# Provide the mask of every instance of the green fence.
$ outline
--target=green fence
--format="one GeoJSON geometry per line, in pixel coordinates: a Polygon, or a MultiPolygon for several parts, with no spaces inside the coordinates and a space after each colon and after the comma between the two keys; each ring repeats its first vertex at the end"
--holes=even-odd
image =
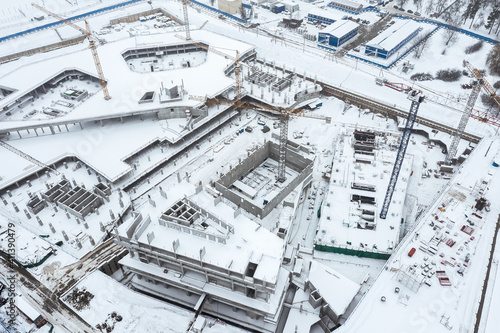
{"type": "Polygon", "coordinates": [[[314,246],[315,250],[326,252],[342,254],[353,256],[363,257],[370,258],[386,260],[392,255],[388,253],[378,252],[374,252],[365,250],[345,248],[346,247],[339,247],[316,244],[314,246]]]}
{"type": "MultiPolygon", "coordinates": [[[[45,255],[41,260],[35,263],[30,264],[26,264],[26,265],[21,263],[15,259],[14,260],[20,265],[25,268],[30,268],[37,267],[43,264],[50,256],[54,254],[53,251],[51,251],[45,255]]],[[[0,251],[0,252],[7,256],[11,256],[9,254],[1,250],[0,251]]],[[[54,252],[56,251],[54,248],[54,252]]]]}

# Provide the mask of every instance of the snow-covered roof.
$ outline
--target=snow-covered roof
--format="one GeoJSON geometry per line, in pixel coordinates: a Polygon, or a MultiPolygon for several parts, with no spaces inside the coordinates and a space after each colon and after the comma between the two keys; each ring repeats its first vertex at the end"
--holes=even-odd
{"type": "Polygon", "coordinates": [[[335,20],[339,20],[346,16],[345,13],[343,13],[336,11],[331,11],[317,7],[313,7],[309,12],[308,15],[314,15],[335,20]]]}
{"type": "Polygon", "coordinates": [[[309,282],[313,285],[335,313],[338,316],[342,315],[346,310],[349,305],[360,289],[360,285],[352,281],[335,270],[312,259],[309,277],[309,282]]]}
{"type": "MultiPolygon", "coordinates": [[[[253,277],[257,279],[271,283],[276,283],[284,249],[283,240],[276,235],[241,214],[235,218],[233,209],[220,202],[215,208],[213,197],[204,192],[195,195],[191,200],[227,223],[230,222],[234,229],[234,235],[232,232],[225,240],[225,244],[199,237],[183,231],[170,228],[161,225],[153,219],[139,237],[138,242],[146,244],[173,252],[172,243],[178,240],[179,246],[176,251],[177,254],[200,260],[200,249],[205,249],[203,261],[244,275],[249,262],[257,264],[253,277]],[[150,238],[152,234],[154,234],[154,239],[150,238]]],[[[130,223],[126,223],[119,228],[121,236],[125,234],[125,230],[129,227],[130,223]]]]}
{"type": "Polygon", "coordinates": [[[34,322],[40,315],[41,314],[21,297],[18,297],[16,300],[16,307],[25,315],[34,322]]]}
{"type": "MultiPolygon", "coordinates": [[[[337,330],[341,333],[369,332],[375,327],[384,327],[384,332],[402,332],[417,333],[421,327],[409,325],[419,311],[429,311],[430,315],[425,322],[426,332],[440,333],[459,331],[458,327],[473,327],[476,313],[464,300],[479,299],[481,295],[489,253],[500,206],[496,199],[500,194],[500,178],[499,169],[491,165],[492,157],[499,156],[500,148],[498,137],[483,139],[473,151],[468,159],[462,164],[461,169],[433,202],[411,232],[407,234],[402,242],[361,302],[343,326],[337,330]],[[479,192],[491,201],[491,212],[477,211],[474,207],[479,192]],[[447,276],[453,286],[441,285],[437,271],[447,276]],[[461,229],[465,226],[472,227],[465,217],[474,223],[472,236],[461,229]],[[409,251],[413,248],[417,249],[413,256],[408,256],[409,251]],[[437,313],[431,311],[436,305],[441,311],[437,313]],[[413,283],[425,278],[423,285],[413,283]],[[477,180],[480,176],[485,174],[485,178],[477,180]],[[385,296],[385,302],[381,301],[381,296],[385,296]],[[435,253],[429,245],[437,249],[435,253]],[[431,219],[438,227],[431,224],[431,219]],[[395,293],[396,286],[400,292],[395,293]]],[[[494,283],[493,299],[498,294],[495,289],[499,287],[494,283]]],[[[489,285],[485,295],[491,290],[489,285]]],[[[490,277],[490,283],[496,280],[490,277]]],[[[498,312],[498,307],[494,307],[494,311],[498,312]]]]}
{"type": "Polygon", "coordinates": [[[338,5],[355,8],[359,8],[363,7],[363,5],[357,2],[348,0],[335,0],[330,3],[333,5],[338,5]]]}
{"type": "Polygon", "coordinates": [[[410,153],[405,155],[398,180],[395,186],[395,190],[389,213],[394,218],[381,222],[378,217],[379,207],[383,203],[394,161],[397,153],[388,149],[385,145],[387,143],[396,145],[400,133],[387,131],[384,138],[379,135],[375,135],[375,146],[372,152],[374,156],[363,154],[357,154],[354,145],[356,141],[352,132],[348,131],[343,136],[343,140],[339,140],[335,146],[334,167],[330,175],[330,191],[326,195],[321,208],[321,214],[315,243],[328,246],[343,247],[358,249],[363,246],[361,250],[390,253],[399,240],[400,217],[403,211],[403,204],[413,161],[413,157],[410,153]],[[362,203],[352,199],[353,195],[363,196],[373,198],[374,203],[362,203]],[[358,224],[367,226],[373,223],[377,228],[358,227],[358,224]],[[363,186],[373,190],[363,190],[363,186]]]}
{"type": "Polygon", "coordinates": [[[358,24],[349,20],[340,20],[333,23],[322,30],[318,33],[326,33],[338,38],[340,38],[344,36],[352,31],[358,27],[358,24]]]}
{"type": "Polygon", "coordinates": [[[395,24],[384,31],[367,43],[367,46],[371,46],[379,49],[383,49],[388,51],[391,50],[416,30],[420,28],[420,24],[418,22],[411,20],[402,20],[395,23],[395,24]]]}
{"type": "MultiPolygon", "coordinates": [[[[230,86],[234,85],[234,80],[224,74],[224,69],[234,62],[219,55],[209,52],[205,62],[197,66],[170,70],[141,73],[131,70],[122,55],[125,50],[132,49],[148,48],[169,45],[186,44],[187,42],[177,37],[175,32],[157,34],[143,35],[107,43],[98,48],[99,56],[109,92],[112,99],[105,102],[100,91],[96,96],[85,101],[85,107],[76,108],[66,115],[58,118],[58,120],[76,120],[89,118],[94,116],[115,115],[133,111],[140,111],[164,107],[157,99],[153,103],[137,104],[144,91],[159,91],[162,83],[184,84],[183,88],[191,95],[208,96],[215,96],[230,86]],[[211,84],[207,86],[205,81],[199,77],[211,77],[211,84]]],[[[76,69],[82,72],[98,77],[93,60],[88,48],[78,51],[48,58],[22,66],[13,71],[6,68],[0,68],[0,84],[18,90],[1,100],[0,107],[9,104],[45,82],[61,71],[62,66],[70,64],[67,69],[76,69]]],[[[216,49],[221,48],[223,53],[234,56],[236,49],[242,55],[253,49],[251,45],[203,30],[192,31],[191,37],[194,42],[202,42],[216,49]]],[[[196,101],[191,101],[186,98],[182,100],[170,103],[169,106],[193,106],[200,103],[196,101]]],[[[6,124],[1,124],[2,130],[16,125],[13,121],[6,124]]],[[[31,119],[30,123],[38,123],[31,119]]],[[[186,55],[186,59],[191,56],[186,55]]]]}

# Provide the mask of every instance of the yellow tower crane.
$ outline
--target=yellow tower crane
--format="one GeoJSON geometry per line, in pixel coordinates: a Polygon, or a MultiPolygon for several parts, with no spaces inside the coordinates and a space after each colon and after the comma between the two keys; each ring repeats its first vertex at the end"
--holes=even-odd
{"type": "Polygon", "coordinates": [[[105,100],[109,100],[111,98],[108,91],[107,86],[107,82],[104,76],[102,68],[97,51],[96,45],[96,41],[98,41],[98,38],[92,34],[89,26],[86,20],[85,23],[85,29],[84,29],[72,22],[40,6],[35,3],[32,3],[32,6],[40,10],[62,22],[83,33],[87,38],[89,42],[89,47],[91,51],[99,78],[102,87],[105,100]]]}

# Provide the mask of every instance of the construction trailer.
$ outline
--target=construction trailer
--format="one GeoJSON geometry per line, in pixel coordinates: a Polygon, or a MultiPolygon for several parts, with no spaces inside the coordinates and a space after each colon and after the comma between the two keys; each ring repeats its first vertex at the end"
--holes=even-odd
{"type": "Polygon", "coordinates": [[[18,299],[17,297],[15,304],[17,308],[27,319],[35,324],[37,328],[41,328],[43,326],[47,323],[47,320],[34,308],[21,297],[19,297],[18,299]]]}

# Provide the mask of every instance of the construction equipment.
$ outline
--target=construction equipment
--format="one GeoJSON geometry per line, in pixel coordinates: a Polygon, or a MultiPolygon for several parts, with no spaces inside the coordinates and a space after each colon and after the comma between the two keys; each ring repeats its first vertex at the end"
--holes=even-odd
{"type": "Polygon", "coordinates": [[[7,149],[21,157],[34,164],[42,168],[42,170],[47,169],[56,175],[60,175],[60,173],[56,170],[38,160],[31,156],[25,153],[5,142],[0,140],[0,146],[1,146],[7,149]]]}
{"type": "Polygon", "coordinates": [[[500,107],[500,96],[496,93],[494,89],[484,78],[480,71],[472,66],[470,63],[464,60],[462,65],[466,67],[475,79],[472,83],[473,87],[464,111],[462,115],[458,126],[454,134],[454,136],[447,155],[445,159],[445,164],[451,164],[452,160],[455,156],[457,152],[459,142],[464,132],[475,103],[479,95],[481,88],[483,88],[487,94],[491,97],[496,104],[500,107]]]}
{"type": "Polygon", "coordinates": [[[388,211],[396,185],[410,137],[420,104],[424,101],[424,96],[416,90],[413,90],[408,93],[408,99],[412,101],[401,140],[396,159],[391,176],[380,215],[380,219],[385,219],[387,215],[388,211]]]}
{"type": "Polygon", "coordinates": [[[190,33],[189,22],[188,13],[188,9],[187,7],[189,0],[182,0],[183,9],[184,21],[185,30],[186,36],[186,40],[191,40],[190,33]]]}
{"type": "MultiPolygon", "coordinates": [[[[189,99],[204,102],[208,105],[213,105],[220,104],[229,105],[239,109],[253,109],[257,111],[268,112],[280,116],[279,121],[280,132],[278,169],[277,180],[283,183],[286,179],[285,173],[286,165],[286,148],[288,136],[288,122],[290,116],[295,116],[326,120],[327,124],[331,122],[331,117],[307,115],[303,112],[305,110],[283,107],[279,107],[258,103],[242,102],[241,83],[241,65],[245,66],[253,70],[257,70],[256,68],[241,62],[240,63],[239,54],[236,49],[236,57],[231,56],[212,47],[207,45],[189,40],[190,43],[227,59],[233,60],[235,64],[235,81],[236,97],[234,101],[222,99],[209,99],[199,96],[190,96],[189,99]]],[[[181,35],[176,35],[179,39],[184,39],[181,35]]]]}
{"type": "Polygon", "coordinates": [[[102,87],[105,100],[109,100],[111,98],[108,91],[107,86],[107,82],[104,76],[102,68],[97,51],[95,42],[100,40],[99,38],[93,35],[86,20],[85,23],[85,29],[84,29],[72,22],[34,3],[32,3],[32,6],[40,10],[62,22],[68,25],[84,34],[88,38],[89,45],[94,61],[95,65],[100,81],[102,87]]]}
{"type": "Polygon", "coordinates": [[[224,99],[220,99],[216,98],[210,99],[200,96],[189,96],[189,99],[204,102],[208,105],[216,105],[218,104],[234,106],[240,109],[252,109],[258,111],[270,113],[279,116],[279,125],[280,129],[279,142],[279,150],[278,173],[276,178],[278,182],[284,182],[286,179],[285,173],[286,167],[286,149],[288,137],[288,121],[291,116],[301,117],[324,120],[328,123],[331,123],[331,117],[325,117],[327,116],[306,114],[304,110],[286,107],[281,107],[251,102],[243,102],[239,100],[232,101],[224,99]]]}
{"type": "Polygon", "coordinates": [[[235,64],[235,78],[236,100],[239,102],[242,96],[241,91],[241,66],[243,65],[253,69],[256,69],[251,66],[244,63],[240,62],[238,49],[234,51],[237,53],[235,57],[222,52],[211,46],[207,46],[206,44],[199,43],[183,37],[177,34],[175,36],[178,38],[185,40],[194,45],[204,49],[210,52],[218,55],[227,59],[233,60],[235,64]]]}

